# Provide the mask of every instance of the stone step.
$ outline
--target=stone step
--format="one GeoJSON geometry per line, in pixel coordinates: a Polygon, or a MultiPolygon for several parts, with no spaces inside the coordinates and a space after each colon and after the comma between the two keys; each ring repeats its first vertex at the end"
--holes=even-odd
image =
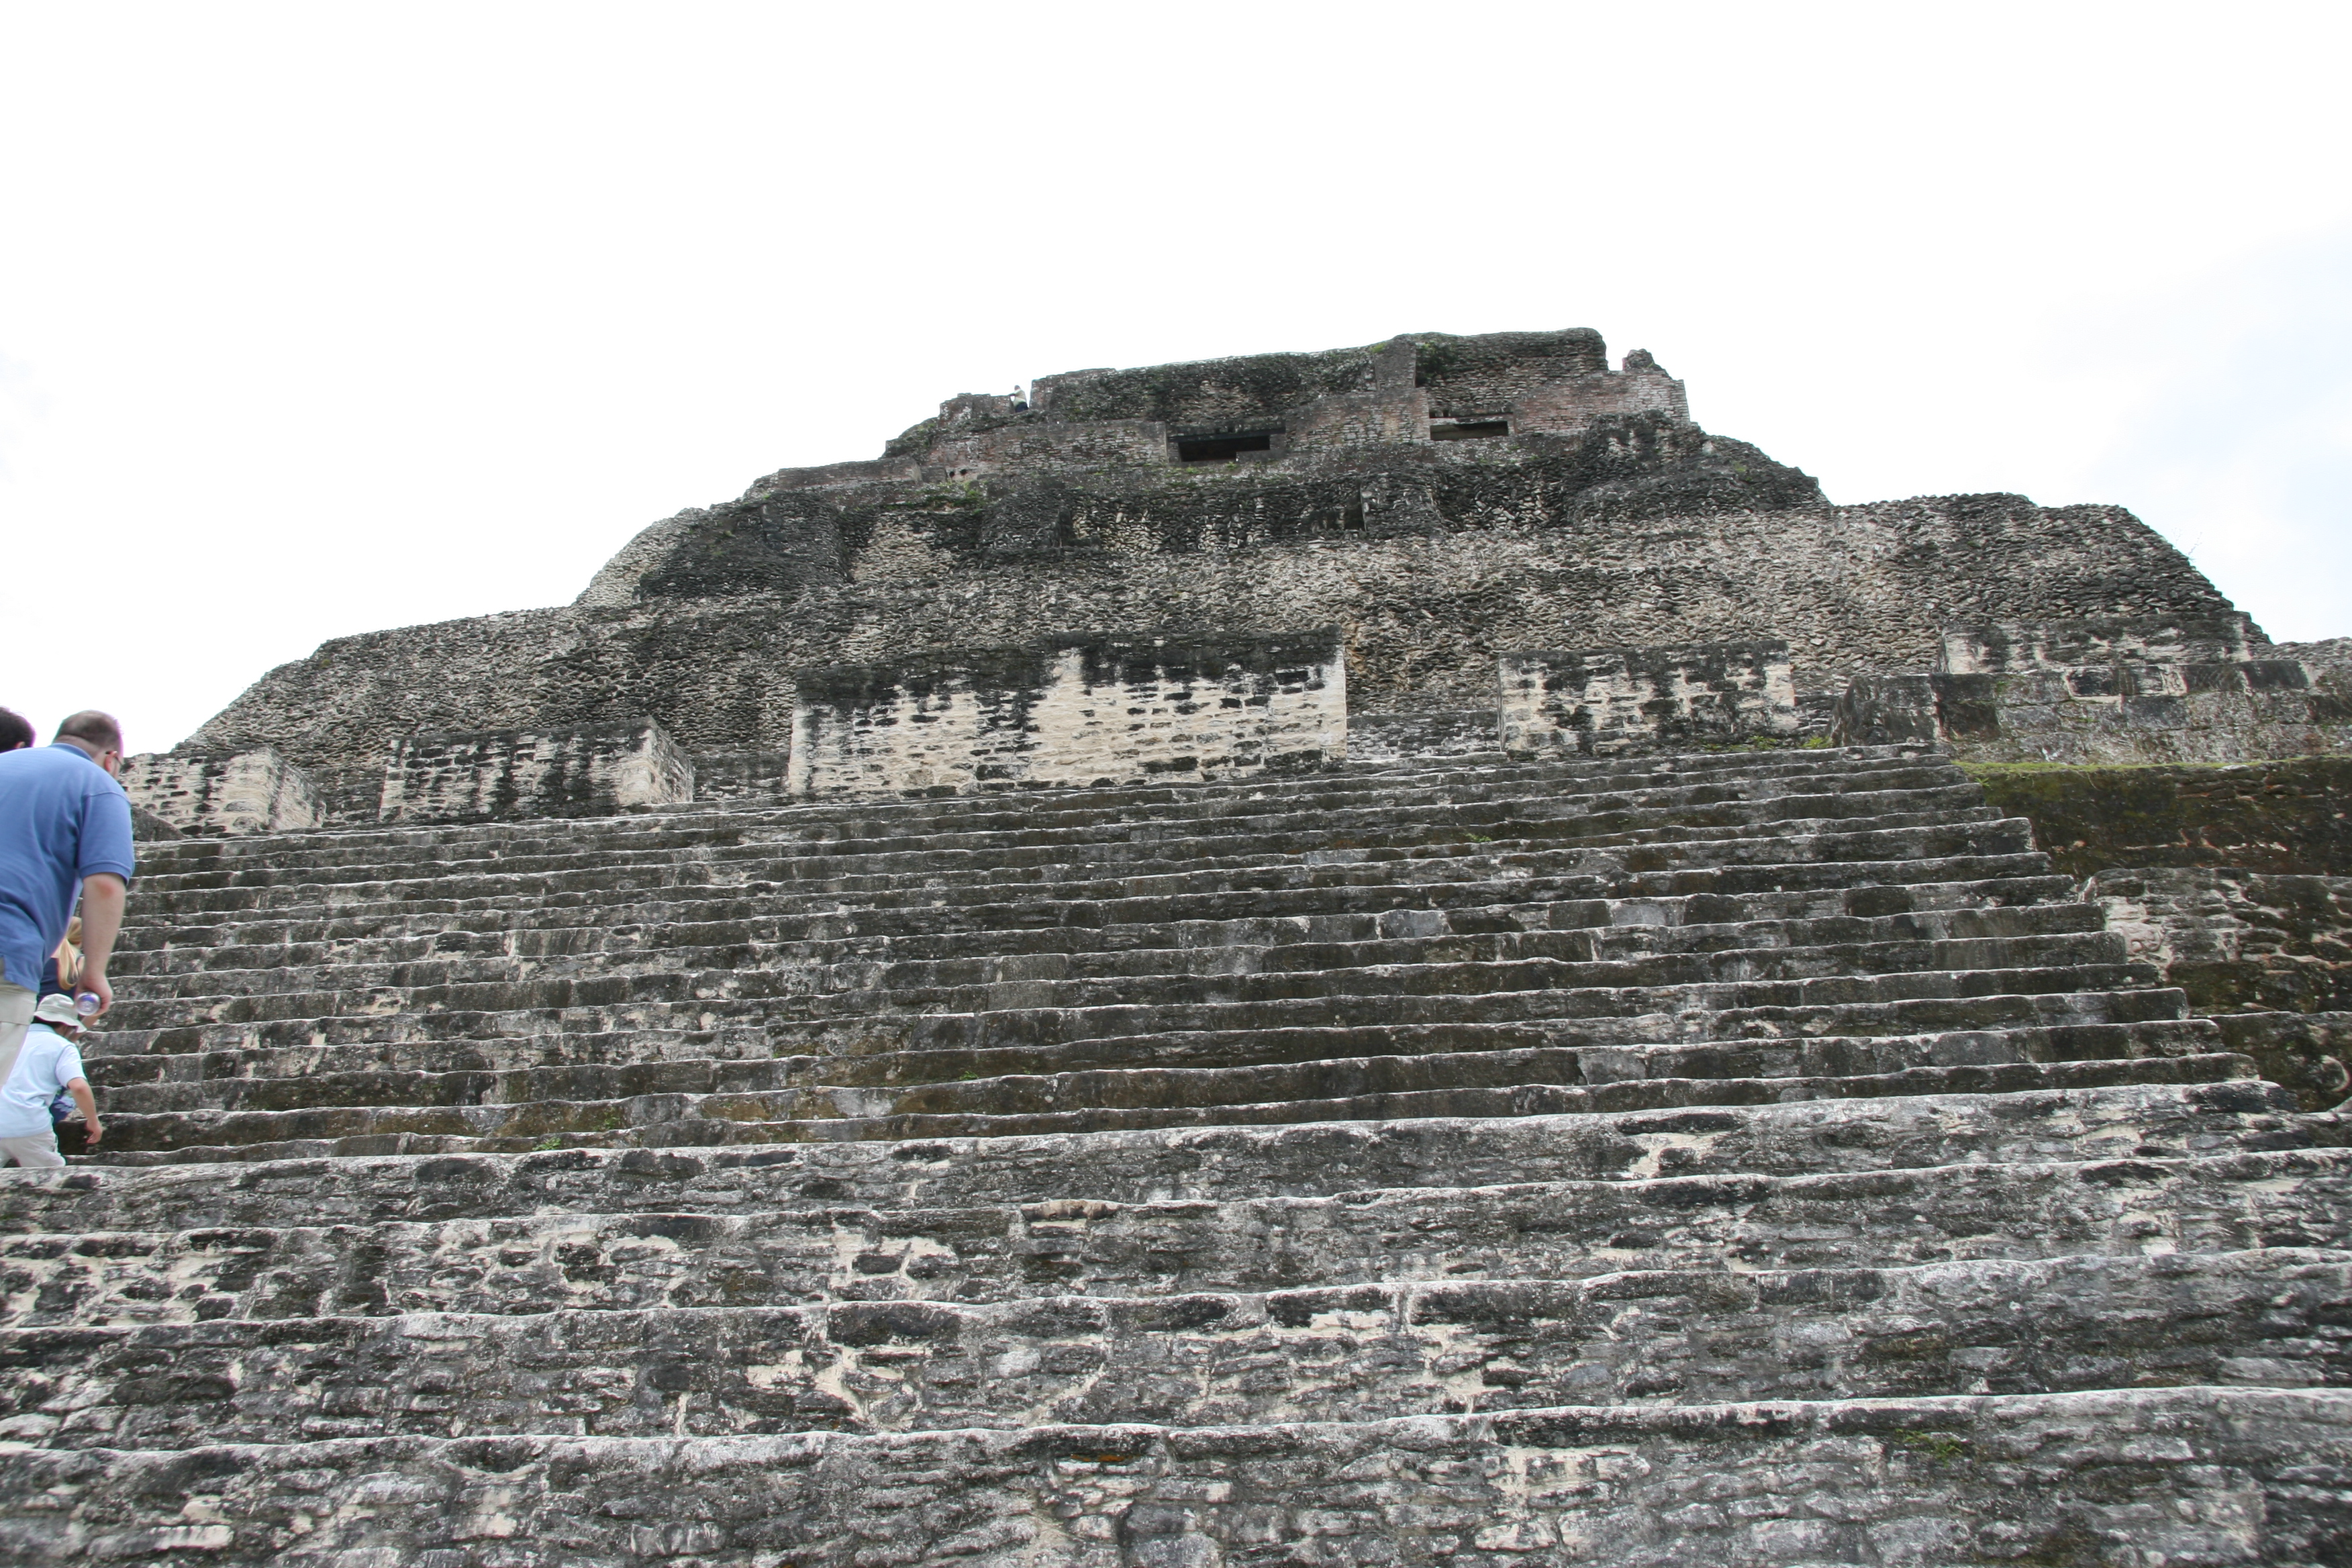
{"type": "Polygon", "coordinates": [[[869,1300],[797,1308],[738,1307],[251,1320],[0,1331],[0,1438],[56,1447],[165,1448],[359,1437],[562,1434],[610,1436],[1025,1427],[1042,1423],[1212,1425],[1387,1419],[1551,1406],[2033,1394],[2155,1385],[2344,1386],[2352,1383],[2352,1253],[2291,1249],[1964,1261],[1895,1268],[1638,1269],[1570,1279],[1399,1281],[1154,1299],[1049,1296],[990,1304],[869,1300]]]}
{"type": "Polygon", "coordinates": [[[619,929],[575,925],[543,931],[355,938],[334,942],[183,945],[119,954],[112,973],[149,997],[198,994],[211,975],[219,994],[265,990],[271,976],[284,988],[316,989],[315,978],[331,973],[349,984],[446,984],[486,977],[652,967],[774,967],[788,961],[815,965],[961,963],[967,982],[1032,977],[1040,964],[1154,963],[1165,966],[1256,963],[1258,967],[1339,968],[1348,957],[1379,952],[1379,962],[1403,962],[1408,951],[1386,944],[1453,942],[1449,960],[1487,962],[1521,957],[1622,960],[1651,954],[1895,941],[1945,941],[2050,936],[2106,930],[2100,906],[2081,902],[1927,910],[1867,917],[1841,912],[1752,919],[1746,900],[1726,900],[1728,921],[1657,920],[1664,911],[1626,901],[1580,900],[1496,905],[1459,910],[1371,910],[1330,915],[1215,921],[1164,921],[1117,927],[1047,927],[971,933],[813,939],[769,934],[763,922],[619,929]]]}
{"type": "MultiPolygon", "coordinates": [[[[1883,1075],[1916,1068],[2211,1054],[2227,1050],[2210,1020],[2017,1031],[1974,1031],[1896,1038],[1787,1039],[1601,1047],[1544,1045],[1541,1030],[1287,1031],[1221,1041],[1224,1050],[937,1052],[866,1058],[797,1058],[606,1067],[572,1061],[503,1073],[383,1070],[253,1078],[211,1077],[126,1085],[108,1071],[100,1107],[108,1117],[194,1111],[290,1111],[326,1106],[523,1106],[547,1101],[610,1100],[657,1095],[768,1095],[796,1090],[796,1115],[1010,1114],[1161,1105],[1198,1107],[1531,1084],[1598,1085],[1649,1079],[1821,1078],[1883,1075]],[[1351,1055],[1339,1047],[1359,1033],[1391,1048],[1351,1055]]],[[[172,1058],[132,1058],[129,1065],[168,1064],[172,1058]]]]}
{"type": "Polygon", "coordinates": [[[1703,898],[1773,898],[1825,911],[1834,899],[1882,913],[1901,908],[1960,907],[1990,889],[2008,901],[2074,901],[2079,890],[2037,853],[1894,861],[1630,868],[1620,862],[1569,869],[1424,862],[1283,864],[1212,878],[1122,879],[1065,888],[1052,900],[1004,889],[908,889],[853,894],[771,885],[656,889],[620,908],[593,894],[512,891],[488,899],[427,899],[252,914],[225,910],[149,928],[201,934],[218,928],[257,932],[278,929],[329,935],[534,926],[615,925],[632,929],[726,921],[807,921],[822,935],[883,931],[951,931],[1344,912],[1389,908],[1467,909],[1514,898],[1530,902],[1608,900],[1661,904],[1703,898]]]}
{"type": "MultiPolygon", "coordinates": [[[[1786,981],[1724,982],[1664,986],[1555,988],[1528,973],[1528,990],[1475,990],[1474,981],[1501,974],[1460,973],[1461,991],[1443,990],[1440,976],[1415,976],[1416,984],[1382,993],[1357,979],[1348,993],[1228,1003],[1210,1001],[884,1016],[846,1011],[813,1017],[780,1016],[774,1003],[761,1003],[769,1037],[780,1054],[862,1055],[889,1051],[1041,1047],[1113,1038],[1145,1043],[1170,1034],[1396,1024],[1549,1022],[1581,1024],[1581,1044],[1686,1042],[1800,1035],[1889,1035],[2068,1023],[2130,1022],[2186,1016],[2186,1000],[2177,990],[2156,988],[2154,972],[2142,965],[2072,965],[2032,970],[1932,971],[1786,981]]],[[[689,1004],[707,1020],[725,1016],[719,1004],[689,1004]]]]}
{"type": "Polygon", "coordinates": [[[2272,1083],[2241,1079],[2194,1084],[2129,1084],[1982,1098],[1964,1095],[1802,1100],[1657,1112],[1117,1131],[1087,1134],[651,1150],[573,1148],[555,1152],[451,1156],[393,1150],[326,1160],[318,1147],[230,1165],[158,1163],[15,1172],[0,1182],[0,1233],[30,1236],[110,1230],[193,1231],[287,1224],[363,1225],[384,1220],[486,1219],[554,1213],[770,1213],[855,1205],[879,1210],[1027,1203],[1039,1191],[1113,1204],[1255,1199],[1531,1182],[1616,1183],[1666,1177],[1757,1179],[1898,1172],[1957,1163],[2100,1164],[2104,1180],[2129,1178],[2133,1160],[2211,1159],[2218,1169],[2319,1170],[2352,1142],[2352,1119],[2296,1113],[2293,1096],[2272,1083]]]}
{"type": "Polygon", "coordinates": [[[1494,938],[1428,938],[1276,948],[1153,950],[1084,957],[1045,955],[990,977],[984,961],[940,960],[885,966],[861,961],[829,966],[802,961],[794,951],[700,950],[701,963],[646,963],[581,969],[469,964],[483,976],[434,978],[427,964],[403,974],[332,965],[311,973],[333,987],[310,989],[299,971],[279,978],[266,971],[205,973],[116,1005],[120,1028],[424,1010],[489,1011],[710,998],[775,1003],[772,1016],[805,1016],[851,1009],[886,1014],[983,1011],[1003,1006],[1059,1007],[1285,1000],[1303,995],[1417,994],[1467,989],[1566,991],[1801,980],[1949,971],[2083,968],[2086,974],[2111,971],[2129,958],[2123,936],[2105,931],[1950,940],[1885,938],[1862,942],[1591,957],[1595,942],[1583,931],[1494,938]]]}
{"type": "Polygon", "coordinates": [[[306,1558],[352,1564],[510,1563],[886,1563],[976,1558],[1050,1567],[1118,1561],[1160,1568],[1203,1568],[1230,1560],[1430,1566],[1502,1561],[1732,1563],[2074,1562],[2324,1564],[2351,1534],[2352,1394],[2204,1386],[2072,1394],[1670,1406],[1584,1406],[1389,1421],[1245,1425],[1184,1430],[1126,1424],[872,1435],[817,1433],[748,1436],[372,1438],[131,1451],[21,1448],[0,1454],[0,1529],[61,1558],[160,1560],[167,1551],[234,1568],[306,1558]]]}
{"type": "Polygon", "coordinates": [[[593,973],[659,966],[685,969],[862,964],[872,973],[900,964],[962,965],[929,973],[969,984],[1031,976],[1040,964],[1190,966],[1223,959],[1233,966],[1329,968],[1355,962],[1411,962],[1427,949],[1392,944],[1453,942],[1452,961],[1551,957],[1591,962],[1678,953],[1866,942],[2009,939],[2100,932],[2106,928],[2100,906],[2081,902],[1909,911],[1871,917],[1835,913],[1751,918],[1742,900],[1725,900],[1727,921],[1636,920],[1660,912],[1634,901],[1559,900],[1453,910],[1373,910],[1285,919],[1017,929],[972,936],[939,934],[816,939],[755,934],[752,921],[719,933],[708,925],[618,928],[577,925],[449,939],[447,933],[299,943],[184,945],[120,954],[116,970],[149,997],[314,988],[329,975],[347,985],[446,984],[548,973],[593,973]]]}
{"type": "Polygon", "coordinates": [[[18,1236],[0,1239],[0,1325],[24,1328],[294,1319],[447,1311],[503,1315],[558,1311],[828,1305],[846,1301],[1011,1302],[1045,1294],[1143,1300],[1470,1279],[1575,1279],[1636,1270],[1797,1270],[2281,1247],[2343,1249],[2352,1242],[2352,1151],[2339,1149],[2092,1164],[1968,1165],[1778,1177],[1735,1175],[1386,1190],[1332,1196],[1118,1203],[1031,1192],[1019,1203],[877,1209],[841,1205],[733,1212],[543,1213],[335,1226],[301,1225],[18,1236]]]}
{"type": "Polygon", "coordinates": [[[1930,784],[1948,784],[1960,776],[1946,756],[1919,749],[1849,748],[1774,755],[1697,753],[1584,763],[1442,764],[1394,769],[1342,769],[1295,778],[1251,780],[1224,784],[1070,787],[989,793],[958,797],[814,803],[717,811],[702,808],[633,813],[611,818],[326,828],[283,835],[160,842],[142,855],[160,872],[274,865],[294,855],[386,854],[543,853],[583,843],[608,845],[660,835],[670,847],[746,831],[843,833],[863,837],[918,834],[965,823],[1016,827],[1035,822],[1156,818],[1176,824],[1223,813],[1262,813],[1286,805],[1304,811],[1585,794],[1615,790],[1713,784],[1737,789],[1817,781],[1832,788],[1843,778],[1877,772],[1913,773],[1930,784]]]}
{"type": "Polygon", "coordinates": [[[1554,1043],[1625,1045],[1820,1035],[1885,1035],[2179,1018],[2187,1015],[2182,993],[2152,985],[2155,972],[2137,964],[1989,971],[1933,971],[1881,975],[1567,991],[1540,987],[1515,992],[1378,991],[1350,981],[1354,993],[1262,1001],[880,1015],[853,1011],[856,998],[817,998],[803,1005],[741,996],[592,1004],[595,986],[545,984],[540,992],[572,997],[572,1005],[493,1011],[393,1009],[417,997],[386,997],[380,1011],[100,1033],[89,1058],[497,1039],[539,1041],[559,1049],[562,1039],[662,1033],[711,1035],[722,1041],[705,1055],[861,1056],[915,1051],[1034,1048],[1101,1040],[1135,1040],[1137,1051],[1167,1036],[1393,1025],[1550,1023],[1573,1032],[1554,1043]]]}
{"type": "Polygon", "coordinates": [[[1343,867],[1392,882],[1480,879],[1522,871],[1528,876],[1800,865],[1851,867],[1875,863],[2032,855],[2031,823],[2021,817],[1948,822],[1939,817],[1921,822],[1871,818],[1810,834],[1742,830],[1742,837],[1687,837],[1652,843],[1453,842],[1402,848],[1330,848],[1306,854],[1173,857],[1105,864],[1057,858],[1030,864],[968,865],[916,854],[903,869],[785,861],[721,867],[679,858],[625,871],[593,866],[557,875],[460,874],[327,887],[296,882],[283,887],[198,889],[148,893],[141,899],[141,919],[151,921],[230,911],[292,912],[511,897],[579,894],[607,907],[656,891],[695,887],[769,890],[780,883],[790,895],[861,898],[1028,888],[1055,898],[1078,899],[1195,890],[1343,867]]]}
{"type": "MultiPolygon", "coordinates": [[[[2065,910],[2097,930],[2105,920],[2079,900],[2074,879],[2043,872],[2030,876],[1738,891],[1643,889],[1609,897],[1599,879],[1525,879],[1406,885],[1321,886],[1056,902],[929,903],[780,910],[772,897],[738,892],[637,906],[626,922],[583,902],[518,903],[462,912],[382,911],[310,920],[240,919],[127,928],[118,947],[127,974],[180,972],[184,965],[238,968],[328,962],[347,953],[358,962],[441,952],[546,959],[656,943],[725,945],[753,942],[918,943],[917,956],[1036,950],[1060,937],[1073,952],[1087,947],[1218,945],[1235,939],[1276,942],[1298,931],[1333,942],[1390,936],[1626,927],[1652,931],[1835,919],[1958,918],[2065,910]]],[[[1941,934],[2011,934],[1955,930],[1941,934]]]]}
{"type": "MultiPolygon", "coordinates": [[[[390,1152],[389,1140],[401,1139],[400,1152],[455,1153],[579,1146],[688,1147],[731,1143],[916,1139],[1412,1118],[1531,1116],[1764,1103],[1801,1099],[2009,1093],[2130,1083],[2192,1083],[2255,1076],[2250,1058],[2215,1052],[2184,1057],[1916,1068],[1878,1075],[1822,1078],[1631,1079],[1587,1086],[1531,1082],[1384,1090],[1293,1100],[1051,1107],[1020,1095],[1001,1079],[976,1092],[968,1109],[892,1113],[881,1090],[854,1089],[708,1095],[666,1094],[602,1101],[541,1100],[517,1106],[311,1106],[291,1110],[187,1110],[114,1117],[107,1123],[107,1161],[147,1156],[192,1161],[279,1156],[289,1144],[320,1145],[328,1153],[390,1152]]],[[[1384,1058],[1365,1066],[1367,1082],[1411,1075],[1412,1058],[1384,1058]]]]}
{"type": "Polygon", "coordinates": [[[2088,1060],[2230,1050],[2213,1020],[2187,1018],[1888,1037],[1801,1037],[1693,1045],[1636,1044],[1596,1048],[1562,1043],[1574,1033],[1539,1024],[1362,1026],[1156,1037],[1141,1054],[1127,1040],[1080,1042],[1055,1048],[896,1053],[857,1058],[771,1056],[763,1033],[719,1037],[710,1032],[317,1047],[88,1058],[102,1110],[109,1115],[201,1108],[265,1110],[355,1104],[520,1104],[544,1100],[615,1099],[659,1093],[732,1093],[814,1087],[905,1086],[1112,1068],[1204,1068],[1481,1053],[1579,1052],[1583,1082],[1650,1076],[1719,1076],[1710,1072],[1648,1072],[1656,1064],[1744,1063],[1740,1076],[1841,1076],[1924,1065],[1976,1065],[2011,1060],[2088,1060]]]}
{"type": "Polygon", "coordinates": [[[522,835],[483,829],[436,842],[373,835],[335,841],[315,837],[280,839],[269,854],[167,854],[158,870],[179,885],[268,884],[292,868],[333,883],[374,868],[562,868],[594,854],[659,857],[740,851],[858,855],[916,845],[978,852],[1137,843],[1368,832],[1379,837],[1516,822],[1536,825],[1589,820],[1607,827],[1679,818],[1733,820],[1760,810],[1764,821],[1818,813],[1832,817],[1888,810],[1982,807],[1983,796],[1975,783],[1949,765],[1849,768],[1799,775],[1718,782],[1664,775],[1598,787],[1533,781],[1307,797],[1237,796],[1177,808],[1108,811],[1074,806],[1049,791],[935,820],[816,820],[790,806],[731,818],[659,816],[569,822],[572,831],[522,835]]]}
{"type": "Polygon", "coordinates": [[[152,880],[158,890],[344,883],[427,875],[557,875],[579,869],[626,869],[692,857],[717,864],[810,858],[833,867],[870,860],[877,869],[919,854],[946,860],[1013,864],[1081,858],[1113,862],[1141,851],[1148,859],[1177,847],[1193,855],[1296,854],[1340,846],[1410,846],[1478,837],[1583,840],[1665,831],[1676,837],[1762,825],[1820,830],[1846,819],[1894,816],[1920,820],[1989,820],[1981,788],[1953,771],[1834,774],[1797,786],[1748,791],[1685,784],[1614,794],[1531,795],[1483,800],[1435,795],[1423,801],[1265,807],[1176,819],[1117,819],[1088,813],[1009,813],[984,825],[959,824],[925,831],[806,832],[782,822],[736,826],[583,834],[528,847],[506,843],[469,856],[465,846],[355,847],[335,851],[291,844],[268,864],[157,870],[152,880]]]}

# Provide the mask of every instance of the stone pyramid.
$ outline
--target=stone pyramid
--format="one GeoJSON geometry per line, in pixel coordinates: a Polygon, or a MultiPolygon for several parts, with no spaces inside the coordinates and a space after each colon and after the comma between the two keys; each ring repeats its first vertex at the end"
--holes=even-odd
{"type": "Polygon", "coordinates": [[[109,1094],[110,1164],[6,1179],[7,1560],[465,1564],[626,1563],[2334,1563],[2349,1548],[2352,1162],[2335,1117],[2303,1113],[2141,967],[2031,841],[1938,754],[1894,747],[1340,768],[1298,779],[182,841],[150,849],[116,1016],[91,1060],[109,1094]]]}
{"type": "MultiPolygon", "coordinates": [[[[1954,755],[2190,762],[2352,749],[2346,673],[2270,644],[2192,565],[2126,511],[1979,495],[1832,507],[1808,476],[1692,424],[1680,382],[1580,331],[1400,337],[1365,348],[1041,378],[1024,397],[959,396],[868,462],[786,471],[645,531],[572,605],[344,638],[270,674],[185,744],[128,774],[149,830],[105,1028],[87,1047],[109,1132],[69,1169],[0,1175],[0,1563],[320,1564],[320,1568],[1688,1568],[1692,1565],[2079,1568],[2352,1563],[2352,1127],[2335,1111],[2352,1015],[2202,1017],[2147,958],[2176,905],[2216,953],[2273,905],[2352,910],[2352,885],[2084,888],[1954,755]]],[[[2327,972],[2330,936],[2289,955],[2327,972]]]]}

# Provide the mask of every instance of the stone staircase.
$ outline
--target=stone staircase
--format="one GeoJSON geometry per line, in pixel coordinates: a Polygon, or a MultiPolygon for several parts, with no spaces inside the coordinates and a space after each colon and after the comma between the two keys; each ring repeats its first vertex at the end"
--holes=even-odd
{"type": "Polygon", "coordinates": [[[1346,769],[1290,779],[173,842],[147,849],[109,1025],[89,1049],[110,1130],[99,1162],[1,1177],[0,1561],[309,1562],[457,1568],[518,1563],[2344,1563],[2352,1535],[2352,1142],[2236,1057],[1943,757],[1912,746],[1346,769]]]}

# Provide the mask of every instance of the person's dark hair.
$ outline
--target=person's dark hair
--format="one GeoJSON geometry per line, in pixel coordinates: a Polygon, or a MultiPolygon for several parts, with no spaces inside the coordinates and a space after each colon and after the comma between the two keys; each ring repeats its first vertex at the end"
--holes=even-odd
{"type": "Polygon", "coordinates": [[[58,741],[74,741],[100,752],[121,750],[122,737],[119,722],[109,714],[96,710],[85,710],[71,715],[59,724],[55,739],[58,741]]]}
{"type": "Polygon", "coordinates": [[[0,708],[0,753],[33,745],[36,731],[28,721],[10,710],[0,708]]]}

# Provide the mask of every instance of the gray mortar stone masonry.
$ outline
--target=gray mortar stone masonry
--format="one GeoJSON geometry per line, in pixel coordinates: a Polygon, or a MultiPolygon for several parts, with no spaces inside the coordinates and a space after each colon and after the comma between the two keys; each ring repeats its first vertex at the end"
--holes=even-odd
{"type": "Polygon", "coordinates": [[[1316,767],[1344,759],[1348,731],[1345,658],[1335,633],[1327,631],[1276,637],[1066,637],[1024,647],[961,651],[936,659],[881,668],[838,667],[801,672],[794,721],[790,794],[804,799],[1064,784],[1111,784],[1171,776],[1216,779],[1316,767]]]}
{"type": "Polygon", "coordinates": [[[488,817],[601,816],[632,808],[679,805],[694,798],[694,766],[657,722],[642,721],[626,727],[552,734],[512,732],[411,736],[394,746],[384,766],[378,816],[386,823],[481,820],[488,817]]]}
{"type": "Polygon", "coordinates": [[[2242,616],[2204,621],[2105,620],[1947,629],[1934,673],[1858,679],[1839,703],[1833,733],[1844,743],[1871,744],[1934,740],[1969,761],[2099,764],[2231,762],[2352,750],[2352,691],[2301,661],[2254,656],[2242,616]]]}
{"type": "Polygon", "coordinates": [[[1641,751],[1686,751],[1697,746],[1794,735],[1800,725],[1788,647],[1780,641],[1765,641],[1697,647],[1507,653],[1499,660],[1498,737],[1506,755],[1529,759],[1550,752],[1604,756],[1641,751]]]}
{"type": "Polygon", "coordinates": [[[126,758],[120,778],[136,810],[147,813],[183,835],[242,835],[280,832],[315,826],[324,819],[321,802],[304,773],[269,747],[223,756],[185,753],[146,753],[126,758]]]}

